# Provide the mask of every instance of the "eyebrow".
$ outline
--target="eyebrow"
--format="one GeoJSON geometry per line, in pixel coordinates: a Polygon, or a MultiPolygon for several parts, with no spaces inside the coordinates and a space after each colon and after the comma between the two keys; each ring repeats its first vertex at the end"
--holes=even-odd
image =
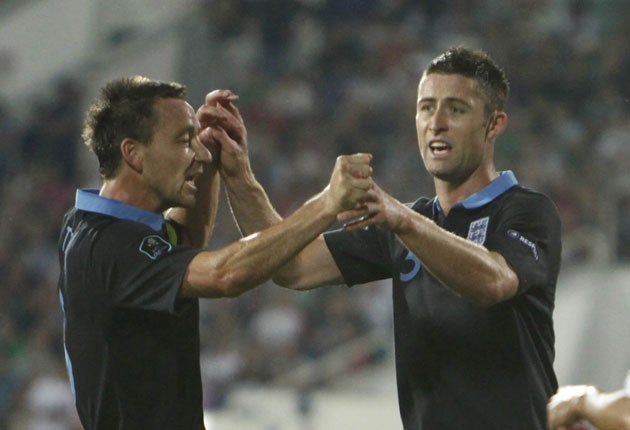
{"type": "Polygon", "coordinates": [[[183,128],[182,129],[182,133],[186,132],[189,133],[195,133],[196,129],[196,127],[192,124],[190,124],[183,128]]]}
{"type": "Polygon", "coordinates": [[[188,125],[188,126],[180,128],[176,133],[175,136],[179,138],[180,137],[181,137],[185,134],[189,136],[195,134],[195,127],[191,125],[188,125]]]}
{"type": "MultiPolygon", "coordinates": [[[[459,103],[463,104],[467,106],[472,106],[466,100],[458,97],[448,97],[444,98],[444,100],[449,103],[459,103]]],[[[430,102],[437,101],[437,97],[424,97],[418,100],[418,104],[425,102],[430,102]]]]}

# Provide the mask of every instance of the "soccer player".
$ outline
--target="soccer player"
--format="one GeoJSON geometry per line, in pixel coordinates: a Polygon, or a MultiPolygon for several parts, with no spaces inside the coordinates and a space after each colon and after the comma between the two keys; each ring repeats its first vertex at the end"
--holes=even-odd
{"type": "Polygon", "coordinates": [[[279,224],[215,251],[204,251],[215,220],[220,177],[217,172],[218,146],[212,135],[222,127],[223,118],[238,112],[232,103],[237,97],[227,90],[209,92],[204,104],[196,113],[185,99],[185,89],[181,84],[160,82],[137,76],[111,81],[88,111],[84,132],[85,141],[98,158],[103,184],[100,190],[77,190],[75,206],[64,217],[59,243],[60,273],[59,292],[64,315],[64,338],[68,370],[80,420],[85,429],[204,429],[199,356],[198,297],[234,297],[266,281],[274,271],[334,222],[339,211],[352,208],[364,199],[371,182],[370,154],[360,154],[338,157],[328,186],[279,224]]]}
{"type": "MultiPolygon", "coordinates": [[[[512,171],[497,171],[494,162],[494,143],[507,127],[506,103],[509,86],[504,73],[484,51],[456,47],[436,57],[422,73],[417,92],[416,126],[420,156],[434,180],[436,197],[422,197],[410,204],[403,204],[373,185],[366,208],[344,212],[338,217],[347,227],[321,235],[273,276],[278,284],[300,290],[338,284],[354,285],[385,278],[392,278],[396,365],[400,414],[405,429],[544,429],[546,425],[546,402],[558,385],[553,369],[554,339],[552,316],[561,251],[560,222],[556,207],[545,195],[520,185],[512,171]]],[[[246,160],[247,147],[223,134],[216,136],[231,153],[222,152],[221,163],[230,174],[224,177],[231,200],[233,212],[244,234],[259,230],[281,221],[254,177],[246,160]]]]}

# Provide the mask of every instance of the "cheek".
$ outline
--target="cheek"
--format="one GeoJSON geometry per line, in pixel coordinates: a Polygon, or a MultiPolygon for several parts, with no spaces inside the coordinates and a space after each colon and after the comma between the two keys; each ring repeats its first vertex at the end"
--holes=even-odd
{"type": "Polygon", "coordinates": [[[420,133],[422,129],[423,130],[425,126],[424,127],[425,122],[419,114],[417,114],[415,118],[415,122],[417,132],[420,133]]]}
{"type": "Polygon", "coordinates": [[[166,174],[172,172],[173,174],[175,170],[179,170],[181,167],[189,164],[192,157],[192,151],[184,149],[179,150],[167,152],[161,155],[160,159],[158,160],[158,164],[164,169],[163,173],[166,174]]]}
{"type": "Polygon", "coordinates": [[[418,142],[422,142],[424,139],[424,137],[426,129],[426,122],[418,118],[417,117],[415,123],[417,138],[418,138],[418,142]]]}

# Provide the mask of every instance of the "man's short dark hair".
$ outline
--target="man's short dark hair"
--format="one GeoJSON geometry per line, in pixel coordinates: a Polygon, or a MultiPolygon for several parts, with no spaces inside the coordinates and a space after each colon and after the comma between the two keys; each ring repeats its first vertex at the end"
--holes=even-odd
{"type": "Polygon", "coordinates": [[[444,74],[458,74],[475,80],[479,85],[479,90],[481,94],[486,100],[486,113],[489,114],[495,110],[502,111],[506,104],[509,92],[509,83],[504,72],[490,57],[487,53],[481,50],[473,50],[463,47],[452,47],[442,54],[435,58],[425,70],[424,75],[435,73],[444,74]]]}
{"type": "Polygon", "coordinates": [[[178,83],[169,83],[152,80],[141,76],[131,76],[109,82],[101,91],[100,95],[94,103],[89,107],[85,121],[82,135],[85,143],[96,155],[99,163],[99,172],[104,179],[110,179],[117,174],[121,161],[120,143],[127,137],[146,144],[151,141],[156,118],[153,107],[157,98],[173,98],[186,99],[186,88],[178,83]]]}

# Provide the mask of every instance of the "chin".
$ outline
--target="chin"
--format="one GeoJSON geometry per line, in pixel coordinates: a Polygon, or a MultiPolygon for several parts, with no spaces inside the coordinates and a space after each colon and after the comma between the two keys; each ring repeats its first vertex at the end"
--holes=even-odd
{"type": "Polygon", "coordinates": [[[183,196],[178,199],[172,201],[169,207],[176,207],[188,209],[194,207],[194,206],[196,202],[196,197],[194,196],[183,196]]]}
{"type": "Polygon", "coordinates": [[[194,197],[190,198],[187,198],[180,202],[180,206],[184,208],[190,208],[194,207],[196,202],[196,198],[194,197]]]}
{"type": "Polygon", "coordinates": [[[181,207],[189,208],[194,206],[197,200],[197,190],[189,188],[187,190],[186,188],[181,190],[182,191],[179,196],[179,203],[181,207]]]}
{"type": "Polygon", "coordinates": [[[445,181],[448,181],[452,179],[452,172],[443,170],[444,169],[428,169],[428,171],[432,177],[445,181]]]}
{"type": "Polygon", "coordinates": [[[471,176],[473,172],[464,172],[442,171],[435,171],[430,174],[435,178],[441,180],[441,181],[456,185],[462,184],[468,180],[471,176]]]}

